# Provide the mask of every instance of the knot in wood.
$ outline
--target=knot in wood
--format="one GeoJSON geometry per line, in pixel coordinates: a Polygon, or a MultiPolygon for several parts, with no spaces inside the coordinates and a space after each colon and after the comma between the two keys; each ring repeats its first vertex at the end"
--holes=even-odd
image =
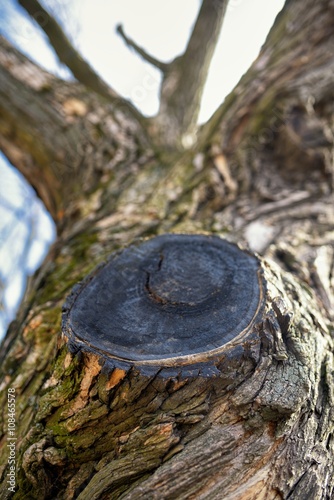
{"type": "Polygon", "coordinates": [[[228,342],[246,332],[253,324],[263,302],[263,287],[260,263],[255,256],[220,238],[212,236],[167,234],[133,245],[112,255],[108,262],[97,268],[69,297],[64,307],[64,332],[77,348],[90,349],[105,356],[136,364],[153,364],[164,366],[202,362],[221,351],[228,342]]]}

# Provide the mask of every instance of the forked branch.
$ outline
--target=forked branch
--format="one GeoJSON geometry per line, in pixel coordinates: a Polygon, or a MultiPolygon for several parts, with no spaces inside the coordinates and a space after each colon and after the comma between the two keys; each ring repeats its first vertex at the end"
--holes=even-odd
{"type": "MultiPolygon", "coordinates": [[[[163,77],[160,94],[160,106],[158,114],[152,121],[151,132],[157,142],[162,146],[177,149],[192,145],[197,127],[197,122],[204,86],[207,78],[209,67],[219,36],[227,6],[229,0],[202,0],[202,4],[185,52],[170,63],[164,63],[149,54],[135,42],[126,35],[120,24],[116,29],[128,46],[132,48],[145,60],[162,71],[163,77]]],[[[57,22],[43,7],[37,0],[17,0],[35,20],[46,34],[60,61],[70,69],[76,79],[95,92],[114,103],[120,104],[129,109],[138,121],[145,125],[146,121],[139,111],[129,102],[117,94],[94,70],[73,46],[57,22]]]]}
{"type": "Polygon", "coordinates": [[[182,148],[193,144],[204,86],[206,82],[211,61],[220,33],[227,6],[229,0],[203,0],[200,10],[185,51],[181,56],[177,57],[170,63],[162,63],[150,55],[136,43],[125,35],[122,27],[118,26],[117,30],[127,45],[131,47],[145,60],[161,70],[163,74],[160,96],[160,108],[158,114],[154,119],[152,129],[159,142],[174,149],[182,148]]]}

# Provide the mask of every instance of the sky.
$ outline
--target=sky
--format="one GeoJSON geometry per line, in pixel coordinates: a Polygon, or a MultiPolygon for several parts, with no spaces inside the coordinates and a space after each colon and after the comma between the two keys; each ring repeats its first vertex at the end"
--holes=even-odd
{"type": "MultiPolygon", "coordinates": [[[[117,24],[122,23],[127,34],[154,56],[164,61],[168,61],[183,52],[200,5],[199,0],[171,0],[167,2],[154,0],[44,0],[45,5],[51,7],[75,45],[105,80],[124,96],[132,100],[145,114],[152,115],[157,111],[160,72],[146,63],[126,46],[116,31],[117,24]]],[[[207,120],[235,85],[256,57],[277,14],[284,4],[284,0],[230,0],[222,31],[211,66],[208,81],[204,93],[200,118],[201,122],[207,120]]],[[[63,77],[70,76],[67,72],[57,66],[56,59],[45,40],[45,36],[36,30],[21,8],[17,9],[15,0],[7,0],[5,14],[7,35],[24,51],[49,70],[56,71],[63,77]]]]}
{"type": "MultiPolygon", "coordinates": [[[[125,33],[157,58],[167,62],[182,53],[186,46],[190,31],[200,6],[200,0],[171,0],[167,2],[154,0],[44,0],[43,4],[56,16],[75,46],[105,80],[122,95],[130,100],[146,115],[153,115],[157,112],[160,77],[159,71],[146,63],[127,47],[116,32],[117,23],[123,24],[125,33]]],[[[41,203],[19,173],[10,167],[4,156],[0,154],[0,300],[1,303],[1,280],[6,284],[3,292],[6,314],[0,313],[0,338],[4,333],[7,322],[14,314],[23,292],[26,275],[34,272],[55,236],[54,226],[41,203]]],[[[256,57],[276,16],[283,6],[284,0],[230,0],[221,35],[213,59],[203,97],[199,121],[204,122],[209,118],[237,83],[256,57]]],[[[72,78],[68,70],[59,64],[44,35],[17,4],[17,0],[8,0],[0,4],[0,32],[31,58],[46,69],[65,79],[72,78]]]]}

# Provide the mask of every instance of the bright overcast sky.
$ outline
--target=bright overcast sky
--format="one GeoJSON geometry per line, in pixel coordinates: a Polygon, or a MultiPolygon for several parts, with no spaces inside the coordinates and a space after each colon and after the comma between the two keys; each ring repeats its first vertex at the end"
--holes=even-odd
{"type": "MultiPolygon", "coordinates": [[[[68,33],[75,41],[76,45],[95,68],[119,93],[130,99],[145,113],[151,115],[155,113],[158,107],[159,71],[141,60],[134,52],[127,47],[115,32],[116,24],[122,23],[127,34],[150,53],[164,61],[168,61],[181,53],[185,48],[191,27],[195,19],[200,4],[199,0],[173,0],[165,1],[147,0],[46,0],[45,5],[59,5],[58,9],[62,23],[66,24],[68,33]]],[[[284,4],[284,0],[230,0],[220,39],[213,60],[203,100],[200,121],[207,120],[231,90],[256,57],[277,14],[284,4]]],[[[55,67],[54,58],[29,25],[22,19],[13,23],[13,35],[26,52],[50,69],[55,67]]]]}

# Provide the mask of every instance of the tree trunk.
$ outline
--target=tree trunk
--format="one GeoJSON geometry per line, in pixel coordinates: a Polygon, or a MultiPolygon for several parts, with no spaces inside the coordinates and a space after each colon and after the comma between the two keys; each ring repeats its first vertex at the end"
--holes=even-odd
{"type": "MultiPolygon", "coordinates": [[[[128,107],[109,102],[76,83],[63,83],[41,70],[2,40],[0,60],[0,145],[7,157],[29,180],[57,222],[58,237],[39,271],[32,277],[16,320],[11,324],[1,349],[0,498],[73,499],[295,499],[329,499],[333,497],[334,413],[333,304],[334,300],[333,197],[333,61],[334,1],[289,0],[277,20],[257,60],[209,122],[198,132],[198,143],[192,150],[172,151],[155,144],[128,107]],[[122,303],[127,285],[132,302],[140,298],[156,314],[165,313],[172,323],[167,341],[144,331],[141,307],[133,318],[133,339],[124,346],[110,304],[122,303]],[[228,318],[220,315],[218,304],[227,304],[228,318]],[[203,318],[214,328],[195,328],[203,318]],[[190,242],[184,254],[179,249],[180,240],[190,242]],[[15,425],[8,420],[15,402],[15,425]],[[161,241],[177,241],[168,251],[161,241]],[[137,272],[141,289],[131,281],[137,272]],[[187,234],[192,236],[158,236],[167,233],[187,234]],[[182,346],[173,332],[181,330],[182,346]],[[10,457],[15,457],[15,470],[11,471],[10,457]]],[[[145,311],[148,325],[156,317],[145,311]]]]}

